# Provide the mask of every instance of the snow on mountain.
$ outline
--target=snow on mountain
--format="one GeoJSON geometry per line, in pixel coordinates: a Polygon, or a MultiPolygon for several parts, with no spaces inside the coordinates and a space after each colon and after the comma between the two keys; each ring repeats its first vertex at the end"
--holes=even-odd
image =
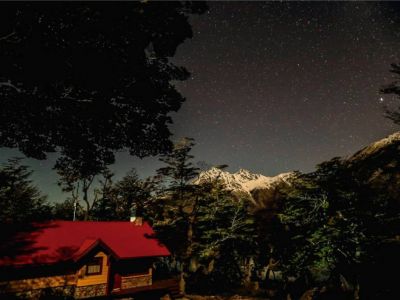
{"type": "Polygon", "coordinates": [[[200,173],[198,178],[194,183],[199,183],[207,181],[220,180],[225,184],[226,188],[234,192],[244,192],[250,194],[251,190],[269,188],[283,182],[287,182],[293,173],[283,173],[272,177],[268,177],[260,174],[255,174],[248,171],[249,170],[241,169],[235,173],[231,173],[214,167],[209,170],[200,173]]]}
{"type": "MultiPolygon", "coordinates": [[[[284,173],[271,177],[252,173],[245,169],[241,169],[235,173],[231,173],[214,167],[209,170],[200,173],[198,178],[195,183],[207,182],[208,181],[220,180],[225,184],[226,188],[236,194],[240,194],[244,193],[250,196],[247,198],[258,208],[263,209],[267,207],[271,208],[282,199],[277,198],[275,191],[283,187],[291,185],[290,181],[294,176],[295,172],[284,173]]],[[[352,155],[342,158],[345,167],[352,168],[354,172],[361,174],[362,178],[371,182],[375,180],[382,181],[398,180],[397,175],[390,175],[387,170],[393,170],[394,166],[398,166],[398,157],[400,157],[400,132],[396,132],[385,138],[370,144],[352,155]],[[382,172],[386,176],[381,176],[382,172]]],[[[397,193],[397,189],[393,187],[393,191],[397,193]]]]}
{"type": "Polygon", "coordinates": [[[360,160],[370,157],[371,157],[383,149],[387,148],[391,145],[399,144],[400,142],[400,132],[395,132],[387,137],[373,143],[367,146],[354,154],[350,157],[348,159],[349,162],[360,160]]]}

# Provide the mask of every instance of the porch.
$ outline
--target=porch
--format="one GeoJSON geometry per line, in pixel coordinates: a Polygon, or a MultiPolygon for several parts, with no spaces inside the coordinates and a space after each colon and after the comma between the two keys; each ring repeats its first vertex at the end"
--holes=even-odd
{"type": "MultiPolygon", "coordinates": [[[[131,283],[124,286],[121,284],[121,288],[116,288],[111,291],[111,296],[118,297],[125,297],[130,295],[139,294],[145,292],[149,292],[169,294],[173,300],[174,299],[179,298],[183,296],[180,290],[179,285],[179,279],[165,279],[153,281],[151,285],[141,285],[136,284],[136,286],[132,285],[131,283]]],[[[149,279],[142,278],[136,279],[138,283],[139,282],[143,282],[149,279]]],[[[121,282],[124,280],[121,278],[121,282]]],[[[150,279],[151,281],[151,274],[150,279]]]]}

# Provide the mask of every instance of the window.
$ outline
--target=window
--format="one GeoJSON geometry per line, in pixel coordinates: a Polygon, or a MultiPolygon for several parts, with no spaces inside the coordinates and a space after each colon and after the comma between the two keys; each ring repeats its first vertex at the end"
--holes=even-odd
{"type": "Polygon", "coordinates": [[[102,260],[104,260],[100,257],[95,257],[87,264],[86,275],[97,275],[102,273],[102,260]]]}

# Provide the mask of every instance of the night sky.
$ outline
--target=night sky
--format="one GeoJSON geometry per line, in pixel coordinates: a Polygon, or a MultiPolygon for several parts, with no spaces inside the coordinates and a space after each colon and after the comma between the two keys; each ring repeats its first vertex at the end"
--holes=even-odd
{"type": "MultiPolygon", "coordinates": [[[[379,87],[394,80],[389,71],[391,63],[400,62],[400,9],[393,3],[361,2],[320,2],[316,3],[266,2],[211,2],[209,12],[199,16],[191,16],[194,37],[180,46],[173,61],[188,68],[192,75],[191,79],[177,86],[187,99],[180,111],[172,116],[175,123],[171,127],[175,139],[185,136],[193,137],[198,144],[193,151],[197,161],[204,161],[210,164],[229,164],[229,172],[242,168],[269,176],[292,170],[311,171],[318,163],[336,156],[348,155],[368,144],[400,129],[383,117],[384,105],[392,106],[398,102],[391,96],[379,94],[379,87]]],[[[36,170],[35,181],[44,192],[49,194],[51,200],[63,200],[68,195],[61,195],[56,184],[56,174],[50,169],[54,163],[54,154],[46,161],[26,160],[36,170]]],[[[117,178],[134,166],[142,177],[154,174],[155,169],[160,165],[155,158],[139,160],[121,152],[117,157],[117,163],[113,168],[117,178]]],[[[10,150],[1,150],[2,160],[17,153],[10,150]]]]}

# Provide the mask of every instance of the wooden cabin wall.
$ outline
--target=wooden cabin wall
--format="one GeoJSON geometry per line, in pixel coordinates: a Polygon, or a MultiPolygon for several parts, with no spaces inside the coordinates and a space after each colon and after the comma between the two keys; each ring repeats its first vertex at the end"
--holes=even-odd
{"type": "Polygon", "coordinates": [[[100,251],[94,257],[102,257],[102,268],[101,274],[97,275],[86,275],[86,270],[87,266],[83,265],[77,272],[77,281],[75,289],[75,298],[84,298],[104,296],[107,295],[108,282],[109,268],[109,263],[107,255],[104,252],[100,251]]]}
{"type": "Polygon", "coordinates": [[[41,289],[57,287],[70,286],[76,284],[76,275],[58,275],[60,276],[41,277],[30,279],[15,280],[6,282],[0,282],[0,288],[2,292],[20,292],[32,290],[37,289],[41,289]]]}
{"type": "Polygon", "coordinates": [[[152,268],[149,268],[147,272],[139,275],[123,276],[121,278],[121,289],[127,289],[140,287],[147,286],[151,286],[152,284],[152,268]]]}
{"type": "Polygon", "coordinates": [[[105,295],[107,291],[108,275],[108,270],[109,268],[107,255],[101,251],[94,255],[94,257],[102,257],[102,273],[98,275],[86,275],[86,265],[83,265],[78,271],[71,274],[71,270],[67,270],[70,274],[51,276],[43,276],[31,278],[20,279],[0,282],[0,292],[4,293],[16,293],[42,289],[51,288],[74,286],[76,298],[81,298],[105,295]]]}
{"type": "Polygon", "coordinates": [[[153,282],[152,277],[152,265],[153,259],[148,258],[119,261],[114,260],[101,250],[97,249],[87,255],[87,259],[80,262],[79,266],[76,265],[60,266],[49,269],[43,268],[39,268],[34,272],[21,272],[28,276],[32,276],[35,278],[17,277],[17,271],[13,279],[6,281],[5,278],[0,278],[0,300],[2,292],[9,293],[13,293],[32,292],[40,294],[42,289],[55,288],[69,290],[77,300],[78,299],[93,297],[106,296],[113,283],[113,276],[117,275],[121,277],[119,287],[123,290],[151,286],[153,282]],[[92,275],[87,275],[87,263],[94,257],[102,258],[102,266],[100,274],[92,275]]]}
{"type": "Polygon", "coordinates": [[[91,285],[102,284],[107,283],[108,279],[108,268],[109,270],[108,258],[106,254],[101,251],[94,255],[94,257],[101,257],[102,259],[102,273],[98,275],[86,275],[86,265],[83,266],[78,270],[77,275],[77,281],[76,285],[79,286],[86,286],[91,285]]]}
{"type": "Polygon", "coordinates": [[[128,276],[142,274],[147,274],[149,270],[152,266],[154,259],[150,258],[139,258],[135,259],[119,261],[115,261],[112,263],[113,267],[113,272],[120,274],[122,276],[128,276]]]}

